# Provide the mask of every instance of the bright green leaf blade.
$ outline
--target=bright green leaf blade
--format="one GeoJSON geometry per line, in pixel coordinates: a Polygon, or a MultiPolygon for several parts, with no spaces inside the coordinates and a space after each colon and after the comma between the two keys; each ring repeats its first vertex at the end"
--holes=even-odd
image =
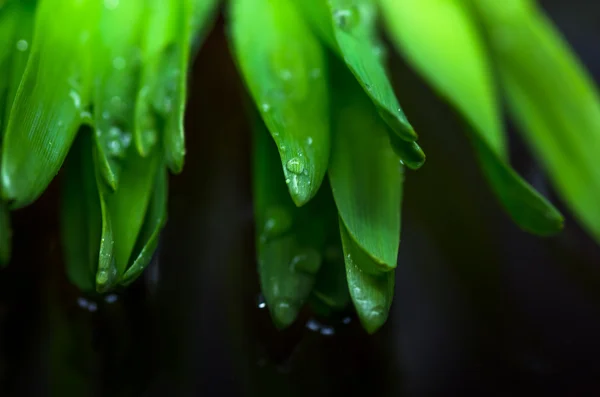
{"type": "Polygon", "coordinates": [[[396,97],[384,66],[383,53],[383,47],[377,36],[376,17],[376,0],[332,0],[326,2],[322,0],[307,0],[295,3],[302,10],[315,29],[336,54],[344,61],[373,103],[380,115],[390,127],[390,138],[397,153],[403,160],[408,167],[415,169],[421,167],[425,160],[425,156],[420,147],[416,143],[417,135],[404,114],[396,97]]]}
{"type": "Polygon", "coordinates": [[[165,160],[172,172],[178,173],[182,171],[185,153],[184,120],[187,89],[187,80],[192,32],[192,0],[176,1],[151,0],[148,4],[142,43],[142,54],[143,66],[140,87],[136,107],[136,125],[135,140],[139,152],[145,157],[157,141],[158,137],[162,134],[165,160]]]}
{"type": "Polygon", "coordinates": [[[14,207],[23,207],[38,198],[57,173],[65,158],[80,124],[82,108],[88,103],[91,83],[91,48],[89,39],[95,28],[101,4],[92,0],[43,0],[37,8],[35,33],[30,57],[12,108],[4,141],[1,173],[3,195],[13,202],[14,207]]]}
{"type": "MultiPolygon", "coordinates": [[[[160,159],[160,152],[157,147],[146,157],[141,157],[132,146],[123,162],[119,188],[114,193],[105,188],[101,190],[101,199],[103,203],[103,221],[105,225],[109,225],[112,233],[114,259],[118,278],[122,277],[132,259],[136,242],[140,234],[153,192],[160,159]]],[[[109,241],[109,237],[103,236],[103,241],[109,241]]]]}
{"type": "Polygon", "coordinates": [[[325,221],[326,215],[319,207],[322,200],[319,196],[306,206],[297,209],[290,197],[280,169],[280,160],[275,146],[261,120],[256,120],[254,131],[254,175],[253,190],[256,226],[258,266],[262,291],[274,322],[279,328],[284,328],[293,323],[299,311],[307,300],[312,290],[322,259],[320,253],[326,239],[325,221]]]}
{"type": "Polygon", "coordinates": [[[502,157],[506,158],[506,140],[503,131],[498,101],[490,64],[483,39],[466,4],[461,0],[379,0],[382,7],[382,14],[385,18],[387,30],[400,51],[417,71],[444,97],[458,109],[491,148],[502,157]]]}
{"type": "Polygon", "coordinates": [[[278,148],[290,194],[296,205],[302,206],[315,196],[322,182],[327,168],[330,146],[329,106],[324,49],[297,12],[291,0],[233,0],[231,4],[231,23],[233,51],[240,70],[252,96],[278,148]]]}
{"type": "Polygon", "coordinates": [[[395,271],[372,274],[363,271],[363,268],[372,268],[378,265],[375,263],[368,263],[373,260],[361,250],[356,244],[348,232],[342,220],[340,218],[340,232],[345,256],[346,274],[350,294],[361,323],[367,332],[371,334],[377,331],[386,322],[393,299],[395,279],[395,271]]]}
{"type": "Polygon", "coordinates": [[[334,129],[329,176],[334,197],[340,217],[357,245],[372,257],[372,262],[377,267],[362,269],[370,273],[390,270],[396,267],[400,235],[400,211],[402,196],[403,167],[389,145],[386,132],[388,128],[378,115],[369,100],[349,74],[341,67],[333,70],[334,110],[333,114],[334,129]]]}
{"type": "Polygon", "coordinates": [[[520,227],[530,232],[542,235],[551,235],[561,230],[563,221],[561,214],[543,197],[524,181],[509,165],[499,106],[490,63],[483,38],[467,5],[461,0],[380,0],[387,23],[388,30],[400,49],[411,63],[443,97],[453,104],[470,124],[469,131],[484,172],[494,191],[504,207],[520,227]]]}
{"type": "Polygon", "coordinates": [[[95,280],[97,292],[102,293],[106,292],[115,287],[119,272],[116,264],[115,253],[115,235],[113,232],[112,218],[106,201],[106,197],[114,193],[106,184],[100,172],[99,157],[97,150],[96,150],[93,157],[94,161],[95,179],[100,201],[101,217],[101,235],[98,256],[98,265],[95,280]]]}
{"type": "Polygon", "coordinates": [[[35,17],[35,2],[29,1],[15,2],[11,4],[15,11],[13,17],[17,23],[14,32],[11,45],[11,57],[5,65],[4,73],[2,73],[3,79],[6,89],[6,96],[5,103],[0,111],[4,116],[0,117],[0,130],[7,128],[9,115],[25,70],[31,48],[35,17]]]}
{"type": "Polygon", "coordinates": [[[94,42],[95,46],[94,55],[96,79],[93,99],[95,136],[100,164],[100,171],[107,183],[114,191],[117,187],[120,170],[120,162],[124,157],[131,142],[134,125],[135,100],[137,95],[140,69],[139,50],[143,12],[145,0],[129,0],[118,3],[115,7],[104,7],[101,14],[99,25],[94,42]]]}
{"type": "Polygon", "coordinates": [[[157,173],[157,177],[154,188],[154,192],[150,202],[146,216],[137,242],[133,252],[137,255],[128,269],[118,283],[125,286],[133,282],[139,277],[150,262],[158,245],[160,234],[167,220],[167,206],[168,184],[166,170],[162,170],[162,166],[160,165],[157,173]]]}
{"type": "Polygon", "coordinates": [[[161,133],[164,122],[153,107],[155,93],[158,85],[162,84],[160,73],[160,67],[165,50],[174,40],[172,21],[174,12],[175,0],[147,0],[141,43],[141,58],[142,68],[135,112],[135,142],[139,153],[143,156],[147,156],[156,144],[161,133]]]}
{"type": "Polygon", "coordinates": [[[86,130],[81,133],[73,144],[73,148],[65,162],[65,173],[62,185],[61,204],[60,208],[61,218],[61,235],[67,275],[70,281],[82,291],[90,292],[95,291],[95,277],[98,265],[98,253],[100,248],[101,220],[100,200],[96,182],[93,157],[93,146],[91,132],[86,130]]]}
{"type": "Polygon", "coordinates": [[[502,5],[487,1],[473,0],[480,18],[488,34],[489,45],[492,50],[502,84],[508,97],[509,110],[520,126],[530,144],[545,166],[558,192],[579,220],[596,239],[600,242],[600,207],[597,202],[600,195],[600,169],[597,165],[597,157],[600,152],[600,98],[592,80],[564,40],[539,9],[531,1],[511,0],[502,5]]]}
{"type": "Polygon", "coordinates": [[[155,107],[165,120],[165,127],[163,141],[165,162],[171,171],[179,174],[183,168],[185,153],[185,140],[184,129],[185,107],[187,97],[188,71],[192,36],[191,25],[192,9],[191,0],[184,0],[182,5],[176,6],[173,17],[174,33],[174,42],[167,48],[162,59],[166,61],[161,64],[161,83],[158,87],[155,107]]]}

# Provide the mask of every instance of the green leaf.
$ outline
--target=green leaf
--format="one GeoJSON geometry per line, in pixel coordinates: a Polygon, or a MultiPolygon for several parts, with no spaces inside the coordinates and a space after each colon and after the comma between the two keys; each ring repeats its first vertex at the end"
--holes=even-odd
{"type": "Polygon", "coordinates": [[[124,157],[131,142],[134,125],[135,100],[137,96],[140,70],[139,47],[141,36],[141,21],[145,0],[129,0],[115,3],[115,6],[105,6],[102,11],[98,30],[94,42],[95,62],[94,66],[96,75],[94,97],[94,122],[96,142],[98,149],[100,172],[113,191],[117,188],[121,162],[124,157]]]}
{"type": "Polygon", "coordinates": [[[372,274],[363,271],[364,268],[373,268],[378,265],[357,245],[340,218],[340,232],[345,256],[346,274],[350,294],[361,323],[367,332],[371,334],[375,332],[386,322],[393,299],[395,278],[395,271],[384,272],[372,274]]]}
{"type": "Polygon", "coordinates": [[[472,0],[485,29],[503,87],[507,95],[510,112],[520,126],[527,140],[544,165],[559,194],[587,230],[600,242],[600,207],[597,202],[600,195],[600,169],[597,165],[597,157],[600,152],[600,98],[592,80],[564,40],[533,1],[507,0],[501,5],[491,1],[472,0]]]}
{"type": "Polygon", "coordinates": [[[403,167],[388,143],[386,131],[388,127],[380,118],[367,97],[344,69],[340,67],[332,71],[333,78],[334,106],[333,118],[334,128],[329,176],[334,197],[341,219],[353,240],[373,260],[363,263],[365,272],[374,273],[391,270],[396,267],[400,235],[400,209],[402,197],[403,167]],[[365,266],[375,264],[373,268],[365,266]]]}
{"type": "Polygon", "coordinates": [[[483,38],[467,5],[461,0],[422,0],[418,1],[402,0],[380,0],[390,34],[409,61],[439,93],[458,109],[471,126],[468,130],[484,172],[495,193],[517,224],[525,230],[542,235],[551,235],[561,230],[563,221],[561,214],[543,197],[521,178],[509,165],[499,104],[492,74],[492,69],[483,38]]]}
{"type": "MultiPolygon", "coordinates": [[[[312,292],[313,300],[312,299],[313,306],[318,306],[325,316],[328,312],[336,311],[340,311],[346,308],[350,302],[350,298],[346,276],[345,262],[340,240],[336,245],[332,245],[325,249],[323,263],[319,271],[315,285],[312,292]]],[[[339,228],[336,227],[337,238],[339,241],[339,228]]],[[[335,222],[333,224],[337,226],[335,222]]]]}
{"type": "Polygon", "coordinates": [[[192,44],[192,49],[191,53],[194,54],[198,51],[200,46],[212,24],[217,14],[218,7],[220,2],[219,0],[191,0],[192,2],[191,22],[192,44]]]}
{"type": "Polygon", "coordinates": [[[297,12],[291,0],[232,0],[231,5],[231,32],[233,52],[244,80],[265,123],[277,145],[283,167],[284,178],[288,183],[289,193],[298,207],[304,205],[317,193],[326,172],[330,148],[329,103],[326,76],[324,49],[297,12]]]}
{"type": "Polygon", "coordinates": [[[187,73],[191,41],[191,0],[180,1],[176,0],[149,0],[142,42],[142,73],[136,108],[136,145],[140,154],[146,156],[157,141],[160,134],[164,134],[163,141],[165,160],[170,169],[177,173],[182,171],[185,152],[184,131],[183,126],[187,88],[187,73]]]}
{"type": "Polygon", "coordinates": [[[82,291],[90,292],[95,291],[95,277],[98,266],[101,232],[101,214],[100,203],[93,158],[93,139],[89,130],[84,130],[79,134],[65,163],[65,172],[62,184],[61,204],[60,208],[61,218],[61,236],[67,275],[70,281],[82,291]]]}
{"type": "MultiPolygon", "coordinates": [[[[288,193],[280,171],[280,160],[275,146],[261,120],[255,120],[254,135],[254,175],[253,190],[256,226],[258,266],[262,291],[274,322],[279,328],[284,328],[293,323],[299,311],[307,300],[311,292],[322,261],[320,253],[326,240],[325,220],[328,213],[322,209],[322,200],[319,196],[306,206],[299,208],[295,206],[288,193]]],[[[260,119],[257,114],[254,119],[260,119]]]]}
{"type": "Polygon", "coordinates": [[[4,141],[1,172],[3,196],[12,201],[15,208],[23,207],[39,197],[59,170],[73,141],[81,121],[82,110],[89,101],[91,83],[92,47],[90,43],[91,34],[97,27],[97,20],[101,4],[93,0],[45,0],[40,2],[36,12],[35,30],[32,50],[12,108],[4,141]]]}
{"type": "Polygon", "coordinates": [[[146,157],[141,157],[132,146],[122,164],[119,188],[114,192],[109,191],[106,187],[100,188],[103,219],[103,229],[101,252],[106,245],[106,252],[110,251],[108,246],[113,245],[111,250],[114,257],[114,267],[116,271],[116,278],[112,277],[114,272],[112,264],[103,274],[99,268],[96,280],[98,290],[107,290],[113,287],[112,283],[123,277],[132,259],[135,247],[143,227],[149,205],[154,192],[154,188],[161,156],[160,152],[157,147],[146,157]]]}
{"type": "Polygon", "coordinates": [[[394,149],[408,167],[415,169],[421,167],[426,157],[416,142],[417,135],[404,114],[396,97],[385,69],[383,55],[383,47],[377,36],[377,9],[375,0],[306,0],[296,2],[316,30],[335,53],[344,61],[373,103],[380,115],[390,127],[389,134],[394,149]]]}
{"type": "Polygon", "coordinates": [[[138,278],[151,261],[158,245],[160,234],[167,220],[167,206],[168,184],[166,171],[159,164],[154,190],[141,231],[133,251],[135,259],[118,283],[122,285],[127,286],[138,278]]]}

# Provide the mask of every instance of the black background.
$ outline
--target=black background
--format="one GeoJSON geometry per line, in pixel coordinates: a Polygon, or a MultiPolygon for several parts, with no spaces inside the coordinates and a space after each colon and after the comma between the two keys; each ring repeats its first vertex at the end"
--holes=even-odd
{"type": "MultiPolygon", "coordinates": [[[[144,276],[112,303],[90,298],[99,307],[95,313],[80,307],[79,293],[65,281],[61,260],[57,213],[59,181],[34,205],[14,214],[15,243],[13,263],[0,274],[0,396],[329,396],[336,395],[391,396],[467,395],[494,396],[536,395],[587,396],[600,395],[600,248],[568,217],[564,234],[544,240],[520,232],[502,211],[481,176],[463,130],[462,122],[401,59],[393,59],[391,68],[401,104],[419,135],[429,159],[420,172],[408,172],[403,209],[403,228],[395,298],[388,324],[377,335],[368,338],[350,313],[350,322],[317,320],[336,331],[331,337],[305,327],[316,322],[306,311],[292,328],[280,333],[271,325],[268,312],[257,307],[259,290],[255,268],[250,177],[249,135],[242,105],[242,87],[229,55],[222,19],[218,22],[197,58],[192,75],[187,123],[188,153],[184,173],[171,179],[169,222],[157,257],[144,276]]],[[[589,0],[547,0],[541,2],[596,79],[600,83],[600,3],[589,0]]],[[[510,130],[511,158],[515,168],[553,201],[561,205],[541,169],[515,131],[510,130]]]]}

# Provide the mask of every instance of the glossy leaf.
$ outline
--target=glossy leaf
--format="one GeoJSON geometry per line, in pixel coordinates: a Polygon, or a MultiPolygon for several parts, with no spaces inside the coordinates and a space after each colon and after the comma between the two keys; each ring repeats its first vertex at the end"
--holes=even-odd
{"type": "MultiPolygon", "coordinates": [[[[35,1],[16,1],[9,4],[14,11],[11,16],[16,23],[14,27],[12,38],[9,47],[11,55],[5,64],[2,75],[5,76],[0,84],[5,84],[5,102],[0,110],[1,115],[3,111],[3,116],[0,116],[0,130],[6,130],[11,109],[24,73],[31,49],[32,39],[34,27],[35,13],[35,1]]],[[[0,20],[0,24],[4,23],[0,20]]]]}
{"type": "Polygon", "coordinates": [[[311,292],[322,261],[321,252],[326,239],[324,220],[325,216],[318,208],[320,200],[316,199],[304,207],[298,209],[290,198],[280,170],[280,161],[275,144],[270,138],[262,121],[255,119],[254,136],[254,178],[253,187],[257,245],[258,267],[262,291],[274,322],[279,328],[284,328],[292,324],[311,292]]]}
{"type": "Polygon", "coordinates": [[[141,231],[133,251],[133,260],[131,265],[127,270],[119,282],[122,285],[128,285],[137,279],[142,273],[151,261],[158,245],[160,234],[167,220],[167,203],[168,187],[166,170],[163,170],[161,165],[159,165],[153,195],[150,202],[141,231]]]}
{"type": "Polygon", "coordinates": [[[174,172],[182,171],[185,152],[183,122],[185,110],[187,75],[191,37],[191,0],[150,0],[147,6],[146,23],[142,40],[142,60],[143,66],[140,87],[136,107],[136,143],[139,153],[145,157],[156,143],[159,136],[163,134],[164,155],[168,166],[174,172]]]}
{"type": "Polygon", "coordinates": [[[306,0],[295,3],[304,13],[315,29],[335,53],[344,61],[373,103],[380,115],[390,127],[388,131],[394,149],[409,168],[418,169],[425,162],[425,156],[416,141],[417,135],[404,114],[396,97],[384,66],[383,47],[377,36],[376,17],[376,0],[306,0]]]}
{"type": "Polygon", "coordinates": [[[368,98],[348,73],[341,68],[333,70],[334,110],[333,114],[334,132],[332,142],[332,153],[329,174],[333,194],[341,219],[353,240],[373,260],[359,265],[364,266],[363,270],[370,273],[392,270],[396,267],[400,235],[400,209],[402,197],[403,167],[389,145],[386,132],[388,126],[383,122],[369,102],[368,98]],[[374,263],[373,269],[366,266],[374,263]]]}
{"type": "Polygon", "coordinates": [[[597,200],[600,195],[600,169],[597,165],[597,157],[600,152],[600,98],[592,80],[567,44],[540,9],[532,1],[510,0],[501,6],[492,1],[472,0],[485,29],[502,84],[507,95],[510,113],[518,123],[534,151],[545,166],[558,192],[579,220],[596,239],[600,242],[600,207],[597,200]]]}
{"type": "Polygon", "coordinates": [[[277,145],[283,167],[283,178],[287,181],[290,194],[297,206],[305,205],[318,192],[327,168],[330,146],[329,105],[326,75],[324,49],[297,12],[291,0],[232,0],[231,5],[231,32],[233,52],[240,71],[265,123],[277,145]]]}
{"type": "Polygon", "coordinates": [[[150,201],[153,195],[156,176],[160,162],[160,152],[157,147],[148,157],[141,157],[132,146],[122,164],[119,188],[115,192],[111,192],[106,188],[100,188],[103,217],[103,231],[101,247],[101,251],[106,248],[106,252],[112,252],[114,263],[107,261],[110,267],[98,270],[97,281],[97,289],[107,290],[113,287],[112,283],[116,281],[122,277],[131,261],[135,246],[143,227],[150,201]],[[112,244],[112,250],[108,248],[112,244]]]}
{"type": "Polygon", "coordinates": [[[134,125],[134,109],[138,88],[140,64],[139,46],[141,38],[141,22],[145,0],[129,0],[116,3],[112,6],[105,6],[102,11],[98,30],[95,38],[94,63],[96,77],[94,95],[94,122],[96,142],[98,149],[100,172],[113,191],[117,188],[120,169],[120,164],[132,140],[134,125]]]}
{"type": "Polygon", "coordinates": [[[70,153],[65,163],[65,172],[62,185],[60,213],[61,217],[61,236],[67,275],[70,281],[81,290],[88,292],[95,291],[95,277],[98,266],[101,232],[101,214],[99,194],[96,182],[96,176],[93,158],[93,144],[92,131],[84,130],[76,140],[70,153]]]}
{"type": "Polygon", "coordinates": [[[340,219],[340,232],[345,256],[346,274],[350,294],[361,323],[367,332],[371,334],[375,332],[386,322],[393,299],[395,279],[395,271],[372,273],[365,272],[363,268],[373,268],[377,265],[355,242],[340,219]]]}
{"type": "Polygon", "coordinates": [[[35,31],[31,53],[11,111],[4,140],[1,173],[3,196],[12,201],[15,208],[22,207],[32,202],[42,193],[61,167],[81,122],[81,113],[89,101],[91,82],[91,53],[90,38],[97,25],[100,3],[92,0],[42,0],[36,11],[35,31]]]}
{"type": "Polygon", "coordinates": [[[467,4],[459,0],[380,0],[390,34],[409,61],[443,97],[458,109],[471,126],[468,130],[484,172],[498,198],[517,224],[525,230],[542,235],[549,235],[562,230],[562,215],[514,171],[509,165],[499,103],[492,72],[492,68],[482,35],[467,4]]]}

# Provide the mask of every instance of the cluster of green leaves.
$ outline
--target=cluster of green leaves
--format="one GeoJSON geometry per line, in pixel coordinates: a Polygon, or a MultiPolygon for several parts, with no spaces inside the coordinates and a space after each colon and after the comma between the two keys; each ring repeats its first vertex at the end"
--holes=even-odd
{"type": "Polygon", "coordinates": [[[510,111],[548,171],[560,195],[594,237],[600,241],[600,221],[596,197],[600,197],[600,167],[593,166],[593,153],[600,153],[600,104],[594,84],[539,8],[531,0],[231,0],[229,19],[233,55],[254,103],[254,188],[259,271],[263,293],[275,324],[281,327],[290,325],[306,302],[322,313],[344,308],[350,297],[365,329],[372,334],[386,321],[392,300],[400,234],[403,166],[417,170],[426,160],[414,131],[402,111],[386,73],[385,51],[377,35],[377,17],[380,10],[389,36],[409,62],[464,118],[468,135],[485,176],[502,206],[521,229],[545,237],[561,231],[564,219],[558,210],[529,184],[510,165],[501,106],[503,92],[510,111]]]}
{"type": "Polygon", "coordinates": [[[166,220],[167,168],[176,173],[182,170],[185,151],[183,128],[188,68],[191,54],[196,49],[216,6],[216,0],[9,0],[0,3],[0,113],[1,151],[0,261],[7,262],[10,232],[8,209],[19,209],[34,202],[45,190],[65,163],[61,210],[65,260],[69,277],[81,290],[102,292],[130,283],[138,277],[149,262],[157,245],[159,234],[166,220]]]}
{"type": "MultiPolygon", "coordinates": [[[[232,54],[249,92],[254,146],[253,179],[258,265],[262,290],[275,324],[283,328],[294,322],[305,303],[324,316],[347,307],[352,302],[366,331],[373,333],[385,323],[392,302],[400,236],[404,166],[417,171],[426,158],[394,92],[386,70],[386,51],[378,35],[378,19],[381,14],[389,37],[406,59],[464,118],[465,129],[492,191],[519,228],[543,236],[555,234],[564,226],[561,213],[511,168],[503,119],[502,100],[547,171],[561,197],[592,236],[600,242],[600,168],[594,166],[595,153],[600,153],[600,100],[594,84],[563,39],[532,0],[230,0],[228,14],[232,54]]],[[[166,219],[167,171],[181,172],[185,151],[183,126],[188,64],[198,49],[218,0],[0,0],[0,263],[7,263],[10,252],[9,210],[21,208],[38,199],[65,162],[61,212],[65,258],[70,279],[83,290],[100,292],[131,283],[149,263],[166,219]]]]}

